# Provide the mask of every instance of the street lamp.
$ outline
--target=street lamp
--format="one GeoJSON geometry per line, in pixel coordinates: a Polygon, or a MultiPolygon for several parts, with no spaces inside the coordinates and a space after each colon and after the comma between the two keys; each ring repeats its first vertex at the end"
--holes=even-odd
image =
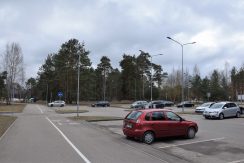
{"type": "MultiPolygon", "coordinates": [[[[77,84],[77,117],[79,117],[79,87],[80,73],[80,51],[78,51],[78,72],[77,81],[78,79],[77,84]]],[[[84,52],[84,41],[82,44],[82,55],[84,52]]]]}
{"type": "MultiPolygon", "coordinates": [[[[150,101],[152,102],[152,58],[156,56],[162,55],[164,54],[157,54],[155,55],[149,55],[151,59],[151,73],[150,86],[150,91],[151,97],[150,101]]],[[[138,50],[142,53],[146,53],[144,51],[140,50],[138,50]]]]}
{"type": "Polygon", "coordinates": [[[151,61],[151,82],[150,80],[151,88],[151,103],[152,101],[152,82],[153,74],[152,69],[153,71],[152,64],[152,58],[156,56],[162,55],[164,54],[157,54],[155,55],[150,55],[151,61]]]}
{"type": "MultiPolygon", "coordinates": [[[[183,72],[184,74],[183,69],[183,48],[185,45],[194,44],[197,42],[193,42],[185,43],[183,44],[178,41],[175,40],[170,37],[167,37],[167,39],[169,39],[175,42],[181,46],[182,50],[182,103],[184,100],[184,89],[183,85],[184,81],[184,75],[183,72]]],[[[182,104],[182,112],[184,112],[184,104],[182,104]]]]}

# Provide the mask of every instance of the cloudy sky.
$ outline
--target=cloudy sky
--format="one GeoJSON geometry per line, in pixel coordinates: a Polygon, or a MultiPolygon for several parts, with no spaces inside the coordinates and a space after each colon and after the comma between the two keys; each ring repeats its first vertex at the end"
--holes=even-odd
{"type": "Polygon", "coordinates": [[[22,48],[26,69],[26,77],[35,77],[39,67],[43,64],[47,54],[57,52],[62,44],[72,38],[76,38],[82,42],[84,40],[86,49],[91,51],[89,58],[90,58],[94,67],[100,62],[101,56],[108,56],[111,60],[112,65],[119,68],[119,63],[124,53],[133,55],[139,55],[140,49],[153,55],[163,53],[163,56],[153,57],[153,62],[161,65],[165,71],[170,73],[174,67],[176,69],[181,69],[181,47],[174,42],[165,38],[169,36],[182,43],[197,42],[196,44],[184,46],[184,67],[188,69],[191,74],[194,64],[198,66],[202,76],[208,75],[214,69],[223,70],[225,63],[228,63],[230,70],[232,66],[240,67],[244,62],[244,0],[204,0],[200,1],[192,0],[37,0],[0,0],[0,54],[3,54],[7,43],[15,42],[19,43],[22,48]]]}

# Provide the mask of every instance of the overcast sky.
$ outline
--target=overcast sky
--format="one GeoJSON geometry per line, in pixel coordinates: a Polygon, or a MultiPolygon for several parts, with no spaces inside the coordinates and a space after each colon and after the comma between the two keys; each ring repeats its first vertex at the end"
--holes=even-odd
{"type": "Polygon", "coordinates": [[[36,77],[38,69],[44,62],[48,54],[57,52],[62,44],[72,38],[85,42],[85,48],[91,52],[89,57],[94,67],[100,62],[100,58],[105,55],[109,57],[113,66],[118,68],[123,54],[139,55],[140,49],[153,55],[164,53],[162,56],[153,57],[153,62],[162,66],[164,70],[170,73],[174,67],[176,69],[181,69],[181,48],[177,43],[165,38],[169,36],[182,43],[197,42],[196,44],[184,46],[184,68],[188,68],[191,74],[194,65],[198,65],[202,76],[208,75],[213,69],[224,70],[225,63],[229,63],[229,69],[234,66],[239,68],[244,62],[244,0],[204,0],[200,1],[196,0],[20,0],[0,0],[0,54],[4,53],[7,43],[15,42],[19,43],[22,48],[26,69],[26,77],[36,77]]]}

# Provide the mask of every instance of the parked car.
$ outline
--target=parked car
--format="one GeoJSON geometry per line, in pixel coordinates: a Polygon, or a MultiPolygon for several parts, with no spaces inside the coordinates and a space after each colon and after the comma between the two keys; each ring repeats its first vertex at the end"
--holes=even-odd
{"type": "Polygon", "coordinates": [[[147,106],[145,107],[151,109],[156,108],[161,109],[165,107],[165,105],[164,101],[159,100],[155,101],[149,102],[147,106]]]}
{"type": "Polygon", "coordinates": [[[111,104],[107,101],[99,101],[91,105],[93,107],[109,107],[110,105],[111,104]]]}
{"type": "Polygon", "coordinates": [[[215,102],[208,102],[204,103],[201,105],[197,107],[196,106],[195,112],[198,113],[203,113],[205,110],[206,109],[212,106],[215,102]]]}
{"type": "Polygon", "coordinates": [[[50,103],[48,103],[48,106],[51,107],[61,107],[65,106],[65,102],[60,100],[56,101],[54,101],[50,103]]]}
{"type": "Polygon", "coordinates": [[[234,116],[238,118],[239,118],[241,113],[240,110],[239,106],[232,102],[219,102],[214,104],[209,108],[205,109],[205,112],[204,110],[203,115],[206,119],[211,118],[218,118],[222,120],[223,119],[227,117],[234,117],[234,116]]]}
{"type": "Polygon", "coordinates": [[[147,101],[135,101],[135,102],[131,104],[130,108],[137,109],[144,109],[145,107],[148,103],[147,101]]]}
{"type": "Polygon", "coordinates": [[[167,101],[163,100],[163,102],[165,106],[165,107],[169,107],[174,106],[174,102],[170,101],[167,101]]]}
{"type": "Polygon", "coordinates": [[[188,101],[184,101],[177,105],[178,109],[180,107],[194,107],[194,104],[192,102],[188,101]]]}
{"type": "Polygon", "coordinates": [[[163,109],[146,109],[144,110],[138,110],[130,112],[124,119],[123,126],[123,132],[126,137],[131,138],[137,138],[141,140],[147,144],[151,144],[155,139],[156,138],[166,137],[179,136],[185,136],[188,138],[194,138],[198,130],[198,126],[196,122],[188,121],[184,119],[175,113],[169,110],[163,109]]]}

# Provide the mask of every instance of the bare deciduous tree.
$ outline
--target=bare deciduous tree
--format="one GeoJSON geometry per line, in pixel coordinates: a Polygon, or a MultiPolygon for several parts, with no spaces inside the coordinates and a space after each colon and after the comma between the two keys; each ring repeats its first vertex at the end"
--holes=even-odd
{"type": "Polygon", "coordinates": [[[24,72],[23,59],[22,51],[20,45],[16,43],[6,44],[6,50],[4,56],[4,68],[6,72],[7,70],[7,84],[8,96],[8,100],[6,101],[11,101],[11,100],[14,96],[15,89],[15,85],[17,81],[17,80],[21,79],[22,80],[24,76],[24,72]]]}

